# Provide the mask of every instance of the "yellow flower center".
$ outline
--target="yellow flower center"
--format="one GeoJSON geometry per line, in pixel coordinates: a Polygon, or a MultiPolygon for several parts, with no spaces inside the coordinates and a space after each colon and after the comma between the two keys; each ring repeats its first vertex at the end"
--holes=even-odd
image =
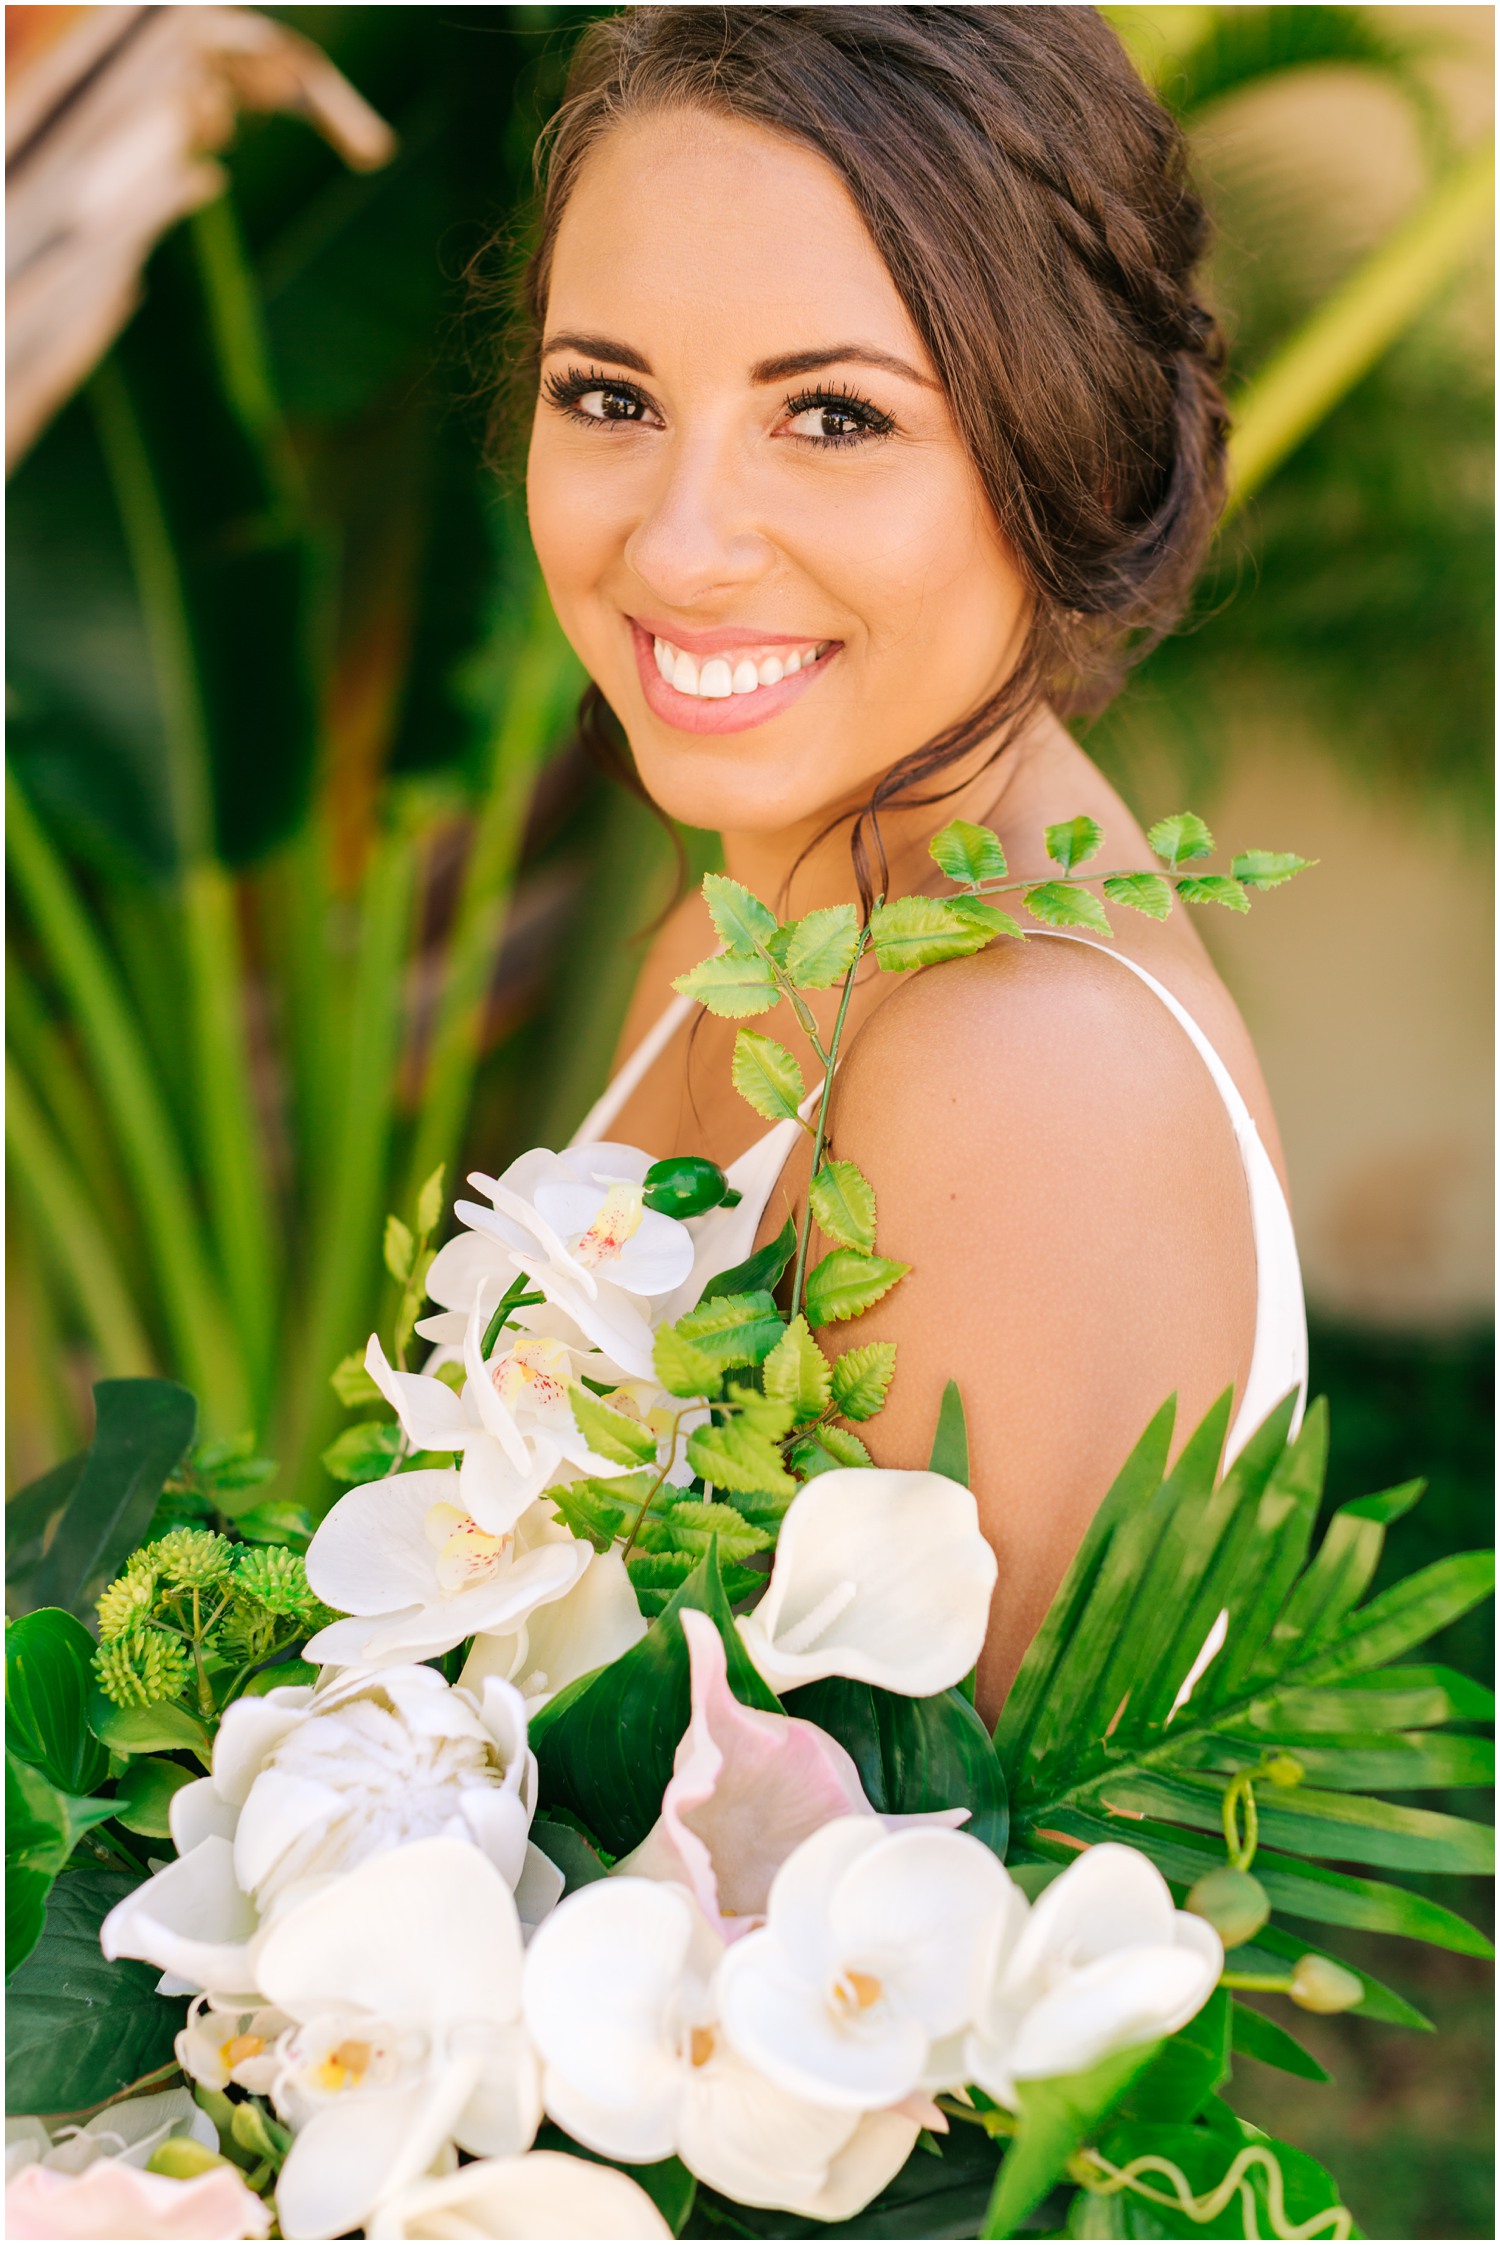
{"type": "Polygon", "coordinates": [[[712,2057],[716,2048],[716,2038],[711,2028],[696,2026],[691,2029],[689,2040],[690,2063],[696,2068],[705,2065],[712,2057]]]}
{"type": "Polygon", "coordinates": [[[424,1519],[427,1539],[437,1552],[435,1569],[440,1590],[451,1595],[493,1577],[506,1562],[514,1539],[510,1534],[496,1536],[481,1529],[473,1518],[452,1505],[440,1504],[430,1507],[424,1519]]]}
{"type": "Polygon", "coordinates": [[[883,1984],[876,1976],[851,1968],[835,1983],[832,1991],[834,2008],[846,2017],[858,2016],[874,2007],[883,1997],[883,1984]]]}
{"type": "Polygon", "coordinates": [[[532,1409],[545,1412],[565,1403],[571,1376],[569,1353],[563,1342],[540,1336],[518,1342],[510,1351],[490,1364],[490,1376],[496,1392],[511,1411],[524,1400],[532,1409]]]}
{"type": "Polygon", "coordinates": [[[266,2048],[265,2038],[251,2034],[237,2034],[228,2040],[222,2047],[220,2055],[225,2066],[230,2069],[239,2064],[260,2055],[266,2048]]]}
{"type": "Polygon", "coordinates": [[[574,1250],[578,1261],[590,1269],[618,1259],[625,1245],[640,1227],[644,1209],[642,1187],[617,1182],[609,1187],[604,1200],[593,1221],[579,1239],[574,1250]]]}
{"type": "Polygon", "coordinates": [[[362,2040],[346,2039],[334,2048],[314,2071],[313,2077],[318,2087],[330,2093],[336,2094],[351,2086],[358,2087],[370,2065],[373,2053],[371,2043],[362,2040]]]}

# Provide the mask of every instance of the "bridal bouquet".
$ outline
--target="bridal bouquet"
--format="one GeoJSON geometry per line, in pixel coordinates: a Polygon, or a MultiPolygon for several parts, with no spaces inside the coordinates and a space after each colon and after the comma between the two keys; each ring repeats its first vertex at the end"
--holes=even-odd
{"type": "MultiPolygon", "coordinates": [[[[681,985],[715,1012],[750,1019],[787,1000],[824,1073],[806,1218],[765,1247],[721,1169],[610,1143],[528,1153],[456,1206],[460,1229],[440,1249],[441,1176],[385,1235],[397,1320],[334,1376],[356,1418],[324,1460],[348,1491],[323,1512],[268,1498],[251,1444],[193,1445],[193,1399],[168,1381],[101,1382],[94,1446],[13,1500],[7,1763],[11,2237],[249,2237],[1356,2236],[1334,2181],[1308,2157],[1237,2118],[1224,2096],[1236,2052],[1318,2080],[1279,2004],[1423,2024],[1399,1994],[1335,1958],[1308,1928],[1364,1927],[1483,1954],[1483,1937],[1425,1893],[1366,1872],[1475,1869],[1490,1837],[1478,1824],[1376,1797],[1485,1780],[1482,1688],[1439,1665],[1394,1665],[1489,1587],[1485,1555],[1457,1556],[1366,1599],[1387,1525],[1417,1499],[1418,1484],[1344,1506],[1313,1549],[1327,1430],[1317,1406],[1294,1441],[1289,1396],[1219,1479],[1227,1396],[1167,1468],[1173,1411],[1158,1413],[1104,1500],[991,1737],[971,1698],[997,1577],[970,1492],[962,1404],[950,1385],[925,1467],[876,1468],[861,1437],[898,1372],[890,1344],[831,1345],[904,1276],[878,1249],[875,1192],[852,1163],[823,1157],[848,995],[861,958],[898,972],[1021,935],[1001,892],[1045,924],[1110,931],[1102,900],[1163,915],[1177,898],[1240,909],[1300,861],[1250,851],[1225,875],[1186,871],[1214,845],[1187,814],[1151,830],[1157,867],[1086,874],[1103,838],[1087,818],[1048,830],[1055,880],[1013,883],[993,833],[956,821],[931,846],[952,893],[815,912],[790,925],[726,878],[705,884],[722,946],[681,985]],[[844,1000],[825,1046],[806,993],[839,987],[844,1000]]],[[[742,1028],[734,1082],[762,1117],[802,1119],[803,1069],[785,1045],[742,1028]]]]}

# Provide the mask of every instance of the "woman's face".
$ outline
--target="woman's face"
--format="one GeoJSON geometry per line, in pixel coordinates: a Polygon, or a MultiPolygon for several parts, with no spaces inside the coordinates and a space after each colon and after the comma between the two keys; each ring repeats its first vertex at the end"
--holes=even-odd
{"type": "Polygon", "coordinates": [[[588,157],[561,222],[553,266],[528,477],[530,528],[561,626],[625,727],[644,785],[672,817],[735,834],[796,830],[863,802],[883,771],[993,693],[1014,661],[1028,608],[1024,584],[987,508],[929,360],[885,267],[837,174],[814,154],[755,126],[679,109],[617,128],[588,157]]]}

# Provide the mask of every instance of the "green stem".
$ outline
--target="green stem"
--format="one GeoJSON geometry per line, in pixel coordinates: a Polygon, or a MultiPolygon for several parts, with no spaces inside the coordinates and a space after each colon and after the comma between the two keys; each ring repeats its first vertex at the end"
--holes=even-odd
{"type": "Polygon", "coordinates": [[[213,1231],[256,1403],[267,1396],[275,1338],[274,1223],[251,1076],[243,997],[243,976],[232,882],[214,856],[210,741],[186,589],[144,431],[119,366],[106,360],[90,383],[95,419],[132,565],[156,678],[180,871],[182,916],[189,976],[196,1119],[213,1231]]]}
{"type": "Polygon", "coordinates": [[[1227,1970],[1221,1973],[1219,1985],[1231,1989],[1255,1992],[1288,1993],[1292,1983],[1289,1975],[1243,1973],[1227,1970]]]}
{"type": "Polygon", "coordinates": [[[482,1360],[487,1360],[495,1347],[508,1319],[510,1310],[520,1305],[531,1282],[523,1272],[511,1285],[502,1298],[486,1328],[481,1342],[480,1355],[482,1360]]]}
{"type": "Polygon", "coordinates": [[[51,1133],[40,1108],[12,1059],[6,1058],[6,1138],[8,1154],[33,1213],[35,1223],[71,1293],[76,1310],[96,1350],[104,1377],[149,1377],[156,1368],[152,1350],[107,1237],[77,1175],[51,1133]]]}
{"type": "MultiPolygon", "coordinates": [[[[811,1182],[818,1175],[825,1141],[837,1060],[858,966],[870,939],[868,926],[861,929],[854,955],[845,977],[838,1011],[826,1058],[825,1074],[820,1096],[809,1177],[811,1182]]],[[[799,1235],[789,1316],[794,1319],[800,1312],[813,1221],[810,1192],[799,1235]]]]}
{"type": "Polygon", "coordinates": [[[665,1461],[661,1466],[651,1487],[640,1505],[629,1535],[622,1549],[622,1560],[628,1560],[641,1526],[655,1498],[665,1481],[675,1454],[678,1436],[685,1411],[674,1415],[665,1461]]]}
{"type": "Polygon", "coordinates": [[[249,1396],[230,1320],[202,1244],[202,1231],[182,1153],[129,1003],[85,909],[18,783],[7,775],[7,840],[17,887],[80,1031],[140,1212],[175,1357],[185,1379],[199,1397],[209,1429],[225,1435],[241,1432],[248,1422],[249,1396]]]}

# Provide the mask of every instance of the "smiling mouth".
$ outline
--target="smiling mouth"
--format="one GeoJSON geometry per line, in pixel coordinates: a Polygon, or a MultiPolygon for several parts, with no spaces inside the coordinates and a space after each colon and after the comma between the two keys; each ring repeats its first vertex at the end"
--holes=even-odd
{"type": "Polygon", "coordinates": [[[827,640],[758,651],[752,648],[698,658],[658,636],[651,639],[655,665],[666,686],[688,698],[711,700],[753,696],[757,691],[777,685],[807,669],[839,643],[827,640]]]}

